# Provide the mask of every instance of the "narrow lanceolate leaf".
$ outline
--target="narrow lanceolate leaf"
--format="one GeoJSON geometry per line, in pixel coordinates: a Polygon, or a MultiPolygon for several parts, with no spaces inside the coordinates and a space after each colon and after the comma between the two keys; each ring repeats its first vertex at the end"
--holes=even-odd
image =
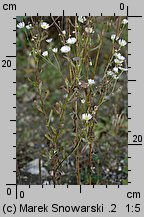
{"type": "Polygon", "coordinates": [[[42,86],[42,81],[40,81],[39,86],[39,90],[41,94],[42,86]]]}
{"type": "Polygon", "coordinates": [[[90,50],[90,52],[93,51],[97,50],[100,46],[101,45],[99,45],[95,47],[90,50]]]}
{"type": "Polygon", "coordinates": [[[53,110],[51,110],[49,116],[46,126],[48,128],[49,128],[50,122],[53,115],[53,110]]]}
{"type": "Polygon", "coordinates": [[[52,125],[51,128],[54,134],[57,134],[57,131],[56,130],[52,125]]]}
{"type": "Polygon", "coordinates": [[[45,138],[50,141],[53,142],[53,140],[50,135],[46,134],[45,133],[45,138]]]}
{"type": "Polygon", "coordinates": [[[39,112],[43,113],[43,112],[42,108],[38,105],[36,100],[35,99],[34,104],[36,108],[39,112]]]}
{"type": "Polygon", "coordinates": [[[65,79],[65,84],[68,90],[69,82],[69,81],[67,77],[65,79]]]}
{"type": "Polygon", "coordinates": [[[43,111],[41,107],[37,107],[37,110],[42,113],[43,113],[43,111]]]}

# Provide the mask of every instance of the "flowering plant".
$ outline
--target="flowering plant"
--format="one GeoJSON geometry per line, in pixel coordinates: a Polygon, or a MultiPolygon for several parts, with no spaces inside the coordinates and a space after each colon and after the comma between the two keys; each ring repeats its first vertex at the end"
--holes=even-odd
{"type": "Polygon", "coordinates": [[[65,17],[62,25],[60,21],[60,17],[51,17],[49,23],[46,18],[38,20],[31,16],[28,23],[23,21],[16,24],[18,31],[24,30],[28,42],[29,40],[29,56],[34,60],[34,71],[32,76],[28,78],[36,92],[37,96],[33,103],[35,107],[44,119],[46,128],[45,137],[48,147],[46,153],[41,153],[42,157],[46,157],[51,179],[54,184],[59,184],[61,179],[61,173],[63,166],[67,163],[70,158],[74,158],[75,172],[75,184],[82,184],[82,164],[84,163],[87,176],[85,184],[94,184],[99,182],[93,180],[93,171],[98,169],[94,159],[97,149],[97,138],[96,134],[99,116],[99,112],[104,105],[120,91],[120,82],[124,77],[126,80],[127,66],[127,54],[125,49],[127,45],[126,38],[123,38],[123,32],[125,31],[128,21],[119,17],[113,21],[108,16],[106,21],[101,19],[100,21],[94,17],[81,17],[65,17]],[[53,94],[50,88],[50,84],[49,80],[44,81],[43,76],[49,72],[51,68],[56,74],[55,79],[60,78],[59,86],[55,87],[61,94],[53,100],[53,104],[49,104],[49,99],[53,94]],[[104,54],[104,43],[108,44],[108,51],[104,54]],[[55,37],[52,37],[51,31],[55,31],[55,37]],[[96,26],[99,21],[99,28],[96,26]],[[85,156],[83,161],[82,155],[85,156]],[[67,141],[63,139],[66,137],[67,141]]]}

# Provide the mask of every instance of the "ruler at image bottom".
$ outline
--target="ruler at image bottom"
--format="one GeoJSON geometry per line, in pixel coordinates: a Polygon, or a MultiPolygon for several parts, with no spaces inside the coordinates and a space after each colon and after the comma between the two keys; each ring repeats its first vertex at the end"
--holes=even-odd
{"type": "Polygon", "coordinates": [[[100,216],[111,216],[114,212],[114,216],[120,216],[124,213],[124,216],[132,216],[133,212],[137,216],[143,216],[143,206],[142,191],[140,187],[131,185],[121,186],[114,186],[110,185],[106,186],[103,185],[99,186],[90,186],[86,185],[78,186],[69,186],[63,185],[58,186],[40,185],[14,185],[8,184],[2,189],[3,193],[3,205],[2,203],[3,214],[15,214],[17,217],[21,214],[25,214],[25,216],[30,216],[30,214],[34,213],[39,216],[49,215],[50,216],[57,216],[58,213],[60,217],[61,216],[69,216],[70,214],[73,216],[95,216],[97,213],[100,216]]]}

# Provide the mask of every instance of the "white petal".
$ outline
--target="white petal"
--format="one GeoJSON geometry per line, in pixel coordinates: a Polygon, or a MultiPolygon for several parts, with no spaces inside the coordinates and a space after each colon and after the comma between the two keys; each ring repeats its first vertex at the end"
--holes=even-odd
{"type": "Polygon", "coordinates": [[[111,35],[111,40],[113,41],[116,37],[116,35],[114,34],[111,35]]]}
{"type": "Polygon", "coordinates": [[[55,53],[59,52],[58,51],[58,48],[54,48],[51,50],[55,53]]]}
{"type": "Polygon", "coordinates": [[[86,20],[86,18],[82,16],[80,16],[79,15],[78,20],[80,23],[84,23],[86,20]]]}
{"type": "Polygon", "coordinates": [[[95,84],[95,81],[92,79],[88,79],[88,84],[90,85],[95,84]]]}
{"type": "Polygon", "coordinates": [[[32,28],[32,24],[27,25],[26,27],[28,30],[32,28]]]}
{"type": "Polygon", "coordinates": [[[51,38],[50,38],[45,41],[49,43],[52,42],[53,39],[51,38]]]}
{"type": "Polygon", "coordinates": [[[50,28],[49,27],[49,24],[46,22],[42,22],[41,24],[41,28],[46,29],[50,28]]]}
{"type": "Polygon", "coordinates": [[[81,102],[83,105],[85,103],[85,99],[82,99],[81,102]]]}
{"type": "Polygon", "coordinates": [[[67,39],[69,40],[65,41],[69,44],[75,44],[76,42],[76,38],[74,37],[70,38],[67,39]]]}
{"type": "Polygon", "coordinates": [[[60,48],[62,49],[60,49],[62,53],[67,53],[72,49],[68,46],[66,45],[62,47],[60,48]]]}
{"type": "Polygon", "coordinates": [[[25,23],[23,22],[21,22],[17,24],[17,28],[21,28],[20,29],[24,27],[25,27],[25,23]]]}
{"type": "Polygon", "coordinates": [[[129,22],[128,21],[127,19],[123,19],[122,24],[125,25],[129,22]]]}
{"type": "Polygon", "coordinates": [[[44,51],[42,54],[44,57],[47,56],[48,56],[48,51],[44,51]]]}
{"type": "Polygon", "coordinates": [[[93,28],[91,27],[85,27],[85,31],[88,33],[94,33],[93,28]]]}

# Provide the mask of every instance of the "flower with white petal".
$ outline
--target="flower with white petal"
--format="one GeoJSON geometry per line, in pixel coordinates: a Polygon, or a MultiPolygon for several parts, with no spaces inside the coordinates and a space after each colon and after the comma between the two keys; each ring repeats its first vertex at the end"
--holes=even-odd
{"type": "Polygon", "coordinates": [[[114,72],[110,71],[107,71],[107,75],[111,76],[115,73],[114,72]]]}
{"type": "Polygon", "coordinates": [[[51,50],[55,53],[59,52],[58,51],[58,48],[54,48],[51,50]]]}
{"type": "Polygon", "coordinates": [[[123,61],[122,61],[118,59],[114,59],[114,61],[117,65],[121,65],[123,61]]]}
{"type": "Polygon", "coordinates": [[[111,39],[113,42],[116,38],[116,35],[114,34],[111,35],[111,39]]]}
{"type": "Polygon", "coordinates": [[[48,51],[45,51],[41,54],[45,57],[48,56],[48,51]]]}
{"type": "Polygon", "coordinates": [[[123,19],[122,24],[125,25],[129,22],[128,21],[127,19],[123,19]]]}
{"type": "Polygon", "coordinates": [[[119,39],[119,41],[118,42],[121,47],[125,46],[127,43],[124,39],[119,39]]]}
{"type": "Polygon", "coordinates": [[[111,35],[111,39],[114,43],[115,39],[116,41],[120,38],[114,34],[111,35]]]}
{"type": "Polygon", "coordinates": [[[85,27],[85,31],[88,33],[94,33],[94,31],[92,27],[85,27]]]}
{"type": "Polygon", "coordinates": [[[82,99],[81,102],[83,105],[85,103],[85,99],[82,99]]]}
{"type": "Polygon", "coordinates": [[[53,39],[51,38],[47,39],[46,38],[46,42],[50,43],[50,41],[51,43],[53,39]]]}
{"type": "Polygon", "coordinates": [[[82,16],[80,16],[79,15],[78,20],[80,23],[84,23],[86,20],[86,18],[82,16]]]}
{"type": "Polygon", "coordinates": [[[89,63],[89,66],[92,66],[93,65],[91,60],[89,63]]]}
{"type": "Polygon", "coordinates": [[[115,53],[114,56],[121,61],[124,61],[125,59],[126,58],[119,53],[115,53]]]}
{"type": "Polygon", "coordinates": [[[60,49],[62,53],[66,53],[70,52],[71,48],[69,46],[65,45],[66,46],[61,47],[61,49],[60,49]]]}
{"type": "Polygon", "coordinates": [[[92,79],[88,79],[88,84],[91,85],[95,84],[95,81],[92,79]]]}
{"type": "Polygon", "coordinates": [[[68,38],[68,40],[66,42],[69,44],[75,44],[76,42],[76,38],[74,37],[70,37],[72,38],[68,38]]]}
{"type": "Polygon", "coordinates": [[[122,71],[129,71],[127,70],[129,69],[120,67],[118,68],[122,71]]]}
{"type": "Polygon", "coordinates": [[[25,27],[25,23],[23,22],[21,22],[17,24],[17,28],[21,28],[20,29],[25,27]]]}
{"type": "Polygon", "coordinates": [[[63,35],[66,35],[66,31],[64,29],[62,32],[63,35]]]}
{"type": "Polygon", "coordinates": [[[41,28],[46,30],[47,29],[51,26],[46,22],[41,22],[41,28]]]}
{"type": "Polygon", "coordinates": [[[114,67],[113,70],[116,74],[118,71],[118,67],[114,67]]]}
{"type": "Polygon", "coordinates": [[[92,115],[87,113],[86,114],[82,114],[82,120],[85,120],[87,123],[92,117],[92,115]]]}
{"type": "Polygon", "coordinates": [[[26,29],[28,29],[28,30],[32,28],[32,24],[28,24],[27,26],[26,24],[26,29]]]}
{"type": "Polygon", "coordinates": [[[114,74],[112,75],[113,79],[117,80],[119,77],[116,75],[114,74]]]}

